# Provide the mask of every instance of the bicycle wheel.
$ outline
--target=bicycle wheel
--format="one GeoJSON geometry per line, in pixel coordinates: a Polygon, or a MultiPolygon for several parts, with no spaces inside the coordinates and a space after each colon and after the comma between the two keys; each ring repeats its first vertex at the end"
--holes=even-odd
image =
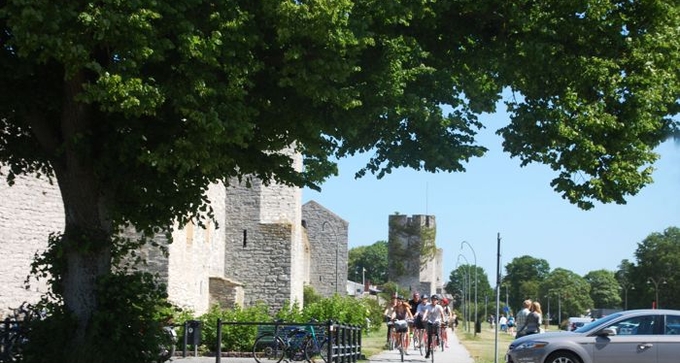
{"type": "MultiPolygon", "coordinates": [[[[437,339],[438,339],[438,342],[442,352],[443,351],[444,351],[445,346],[443,336],[442,331],[440,328],[440,332],[437,339]]],[[[445,327],[441,328],[444,329],[445,329],[445,327]]]]}
{"type": "Polygon", "coordinates": [[[312,363],[321,361],[324,362],[329,362],[330,358],[328,354],[328,344],[327,340],[318,341],[313,338],[308,338],[305,344],[305,356],[307,361],[312,363]]]}
{"type": "Polygon", "coordinates": [[[432,363],[434,362],[434,357],[437,346],[437,339],[436,334],[433,334],[431,342],[429,344],[429,353],[431,360],[432,363]]]}
{"type": "Polygon", "coordinates": [[[404,358],[405,350],[407,348],[404,348],[403,343],[404,338],[404,334],[403,332],[398,334],[398,341],[397,345],[400,352],[401,360],[401,362],[404,362],[404,358]]]}
{"type": "Polygon", "coordinates": [[[286,347],[285,343],[280,338],[270,334],[266,334],[257,338],[253,346],[253,356],[257,363],[277,363],[281,361],[285,355],[286,347]]]}

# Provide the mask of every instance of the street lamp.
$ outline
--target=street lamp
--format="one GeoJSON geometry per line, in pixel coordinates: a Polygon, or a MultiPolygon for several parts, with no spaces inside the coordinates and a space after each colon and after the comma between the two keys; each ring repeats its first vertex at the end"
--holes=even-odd
{"type": "Polygon", "coordinates": [[[477,329],[476,331],[476,325],[478,317],[478,313],[477,294],[477,288],[478,282],[477,275],[478,271],[477,264],[476,254],[472,246],[466,241],[462,241],[461,244],[461,249],[462,251],[464,245],[467,245],[469,247],[473,254],[474,261],[475,279],[474,289],[475,291],[474,299],[475,303],[475,313],[474,315],[475,327],[474,331],[476,336],[477,329]]]}
{"type": "Polygon", "coordinates": [[[632,284],[624,281],[620,283],[620,284],[624,291],[624,310],[627,310],[628,292],[629,289],[632,290],[636,289],[635,288],[632,284]]]}
{"type": "Polygon", "coordinates": [[[550,289],[547,294],[551,294],[553,292],[557,292],[558,300],[558,315],[556,323],[559,331],[561,324],[561,293],[560,289],[550,289]]]}
{"type": "Polygon", "coordinates": [[[648,277],[647,283],[653,283],[655,288],[655,297],[653,309],[658,309],[660,305],[659,302],[659,284],[664,283],[662,284],[666,284],[666,282],[665,278],[661,277],[656,279],[652,277],[648,277]]]}
{"type": "MultiPolygon", "coordinates": [[[[467,267],[467,281],[468,299],[468,303],[470,300],[470,292],[469,294],[470,288],[470,273],[469,268],[470,270],[470,265],[468,261],[464,255],[460,254],[458,256],[458,262],[461,257],[465,260],[467,267]]],[[[466,323],[466,329],[469,333],[469,330],[470,310],[468,306],[466,309],[467,310],[466,323]]]]}
{"type": "Polygon", "coordinates": [[[339,265],[339,242],[336,230],[335,229],[331,224],[331,223],[326,220],[322,224],[322,231],[325,231],[325,226],[328,225],[333,233],[334,238],[336,243],[335,254],[335,292],[337,295],[339,291],[338,288],[339,282],[338,284],[339,269],[338,271],[339,265]]]}

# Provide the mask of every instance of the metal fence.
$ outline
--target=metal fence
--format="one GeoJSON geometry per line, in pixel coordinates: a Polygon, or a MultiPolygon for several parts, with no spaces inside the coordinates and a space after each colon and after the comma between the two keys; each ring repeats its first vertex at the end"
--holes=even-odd
{"type": "Polygon", "coordinates": [[[274,327],[270,330],[276,331],[280,328],[287,327],[314,327],[323,332],[324,338],[328,337],[328,344],[326,346],[329,362],[338,363],[354,363],[361,358],[361,332],[362,330],[360,326],[342,324],[329,321],[322,323],[311,322],[307,323],[271,322],[225,322],[218,318],[217,324],[216,351],[216,363],[221,363],[222,355],[222,339],[223,325],[257,325],[259,330],[265,327],[274,327]]]}

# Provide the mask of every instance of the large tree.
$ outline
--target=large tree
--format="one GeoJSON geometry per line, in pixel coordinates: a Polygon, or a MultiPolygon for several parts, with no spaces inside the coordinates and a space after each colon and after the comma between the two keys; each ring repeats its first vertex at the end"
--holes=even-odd
{"type": "Polygon", "coordinates": [[[505,266],[506,275],[503,278],[502,283],[507,291],[509,307],[514,311],[519,311],[522,307],[522,302],[527,299],[536,299],[540,297],[539,287],[550,272],[550,267],[548,262],[544,259],[536,258],[528,255],[525,255],[515,258],[505,266]]]}
{"type": "Polygon", "coordinates": [[[619,281],[617,281],[615,273],[613,271],[605,270],[596,270],[587,273],[584,278],[590,285],[590,296],[593,302],[593,308],[597,308],[614,309],[622,306],[622,300],[620,294],[621,287],[619,281]]]}
{"type": "Polygon", "coordinates": [[[552,323],[562,325],[563,322],[571,316],[576,317],[586,315],[593,307],[593,301],[590,296],[591,291],[591,287],[587,280],[571,271],[561,268],[556,268],[542,281],[538,300],[542,302],[543,312],[547,314],[548,310],[547,304],[557,304],[548,307],[552,309],[550,313],[552,323]]]}
{"type": "Polygon", "coordinates": [[[636,307],[650,308],[655,304],[659,307],[676,309],[680,308],[680,294],[675,287],[680,281],[680,274],[677,267],[680,263],[680,227],[668,227],[662,232],[652,233],[639,243],[635,253],[637,264],[632,267],[632,280],[635,287],[634,297],[630,302],[636,307]]]}
{"type": "Polygon", "coordinates": [[[464,171],[464,163],[487,150],[474,142],[481,112],[492,112],[503,90],[510,89],[516,97],[509,101],[510,124],[499,132],[505,137],[504,149],[524,163],[543,162],[558,172],[551,184],[563,197],[585,209],[596,201],[622,203],[650,182],[655,147],[677,126],[670,118],[678,112],[680,42],[678,8],[674,1],[428,1],[274,0],[81,1],[7,0],[0,2],[0,161],[10,184],[16,174],[40,174],[58,182],[65,208],[65,231],[54,243],[61,262],[52,268],[65,306],[78,320],[74,344],[84,343],[93,313],[102,306],[95,293],[97,280],[108,274],[121,246],[112,238],[120,226],[130,224],[143,233],[212,216],[204,193],[210,183],[248,175],[293,185],[316,187],[337,170],[330,159],[367,151],[374,155],[358,175],[370,172],[380,177],[401,166],[430,171],[464,171]],[[305,157],[305,169],[298,173],[291,158],[279,151],[291,145],[305,157]],[[440,109],[447,104],[453,110],[444,116],[440,109]]]}
{"type": "Polygon", "coordinates": [[[357,281],[361,281],[366,280],[376,285],[380,285],[387,282],[388,256],[388,248],[387,241],[382,240],[367,246],[361,246],[350,249],[348,253],[348,276],[350,280],[357,281]]]}

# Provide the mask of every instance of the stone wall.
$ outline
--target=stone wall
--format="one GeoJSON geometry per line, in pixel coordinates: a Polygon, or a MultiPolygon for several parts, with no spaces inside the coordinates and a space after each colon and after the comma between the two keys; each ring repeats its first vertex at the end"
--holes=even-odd
{"type": "Polygon", "coordinates": [[[309,201],[302,206],[302,219],[309,239],[311,260],[309,270],[309,283],[321,296],[331,296],[336,293],[346,295],[348,248],[347,238],[348,234],[348,223],[335,214],[314,201],[309,201]]]}
{"type": "Polygon", "coordinates": [[[23,301],[36,302],[42,293],[46,292],[46,285],[41,281],[30,280],[30,287],[26,290],[24,283],[30,271],[30,266],[36,253],[41,253],[46,247],[49,234],[63,231],[64,225],[64,213],[59,190],[56,185],[50,185],[47,179],[27,176],[17,176],[15,185],[10,187],[2,176],[0,183],[0,253],[2,260],[0,267],[0,316],[4,316],[11,312],[10,308],[17,308],[23,301]]]}
{"type": "Polygon", "coordinates": [[[249,306],[260,301],[264,302],[275,310],[282,307],[285,301],[302,303],[302,279],[292,280],[292,263],[294,244],[302,244],[301,239],[294,241],[295,236],[301,236],[300,227],[295,221],[296,216],[294,199],[296,193],[289,193],[286,189],[264,185],[258,180],[252,180],[250,188],[243,183],[239,184],[235,182],[227,188],[225,228],[226,237],[225,256],[225,277],[242,284],[245,292],[244,305],[249,306]],[[294,281],[299,283],[300,287],[293,287],[294,281]],[[279,189],[279,193],[274,193],[273,189],[279,189]],[[270,209],[264,213],[262,209],[270,209]]]}
{"type": "MultiPolygon", "coordinates": [[[[347,222],[316,203],[308,203],[305,211],[311,230],[302,227],[301,189],[274,184],[264,186],[259,180],[253,180],[250,189],[238,183],[226,187],[220,184],[210,186],[208,194],[218,225],[208,221],[205,230],[192,223],[182,228],[175,226],[172,233],[174,242],[168,246],[168,256],[163,255],[158,249],[148,246],[140,252],[148,262],[145,269],[160,276],[162,282],[167,284],[169,297],[172,302],[200,314],[206,311],[213,302],[229,308],[236,304],[248,306],[260,301],[267,303],[275,310],[290,302],[302,302],[304,284],[310,284],[326,296],[336,293],[344,294],[347,277],[347,222]]],[[[33,284],[29,291],[23,288],[33,254],[45,248],[49,233],[62,231],[64,226],[63,206],[58,188],[45,180],[32,177],[19,177],[15,186],[0,185],[0,197],[4,201],[0,206],[0,255],[7,256],[0,266],[0,278],[3,288],[0,292],[0,310],[18,306],[23,300],[36,301],[45,290],[44,286],[33,284]]],[[[167,245],[164,235],[157,235],[154,241],[167,245]]],[[[296,167],[301,168],[301,158],[295,156],[296,167]]],[[[134,236],[134,231],[127,231],[128,236],[134,236]]]]}
{"type": "Polygon", "coordinates": [[[436,233],[436,220],[434,216],[428,215],[417,215],[409,216],[397,214],[389,216],[388,255],[388,276],[390,281],[394,281],[401,289],[405,289],[411,292],[418,292],[429,295],[441,291],[442,282],[442,259],[443,251],[439,248],[433,257],[424,261],[421,255],[422,236],[430,236],[434,240],[436,233]]]}

